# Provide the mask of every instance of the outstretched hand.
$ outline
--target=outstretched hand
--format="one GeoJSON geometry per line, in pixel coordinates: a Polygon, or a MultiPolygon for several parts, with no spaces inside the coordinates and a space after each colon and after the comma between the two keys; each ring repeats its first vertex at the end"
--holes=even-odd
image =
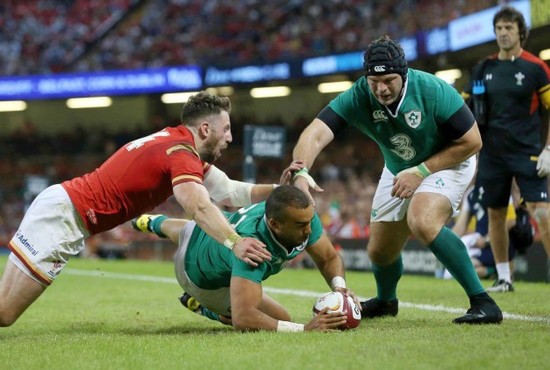
{"type": "Polygon", "coordinates": [[[328,312],[329,308],[330,307],[326,307],[315,315],[311,321],[304,326],[304,331],[325,331],[336,330],[342,325],[346,324],[347,320],[346,315],[342,312],[328,312]]]}
{"type": "Polygon", "coordinates": [[[317,184],[311,176],[307,172],[300,174],[293,174],[293,184],[307,195],[313,205],[315,206],[315,202],[311,193],[311,189],[312,189],[318,192],[323,192],[324,190],[320,187],[317,184]]]}
{"type": "Polygon", "coordinates": [[[233,252],[237,258],[254,267],[257,267],[259,263],[261,263],[266,260],[271,260],[271,253],[266,249],[266,245],[258,240],[253,238],[247,237],[239,240],[234,244],[233,248],[233,252]]]}
{"type": "Polygon", "coordinates": [[[292,180],[292,177],[293,173],[302,169],[305,167],[304,162],[303,160],[294,160],[283,172],[281,176],[279,184],[282,185],[290,185],[292,180]]]}

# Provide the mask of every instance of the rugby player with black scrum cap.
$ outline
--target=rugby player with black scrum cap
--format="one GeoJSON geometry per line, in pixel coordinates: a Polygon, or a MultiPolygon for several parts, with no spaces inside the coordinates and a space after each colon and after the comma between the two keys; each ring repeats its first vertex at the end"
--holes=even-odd
{"type": "Polygon", "coordinates": [[[458,236],[445,226],[449,218],[457,210],[464,192],[474,176],[476,164],[475,155],[482,146],[480,134],[473,115],[458,92],[448,84],[431,74],[409,68],[403,51],[399,44],[387,37],[381,37],[369,45],[364,55],[364,75],[349,88],[333,99],[303,131],[293,151],[293,158],[303,160],[306,167],[294,173],[294,184],[311,196],[311,189],[321,191],[308,171],[319,154],[341,130],[352,127],[376,141],[384,157],[385,165],[374,198],[371,212],[370,235],[367,251],[372,262],[377,289],[377,296],[362,303],[362,315],[366,318],[398,315],[397,285],[403,273],[402,250],[411,234],[432,251],[436,257],[451,273],[463,288],[470,300],[470,308],[465,315],[454,319],[454,323],[482,324],[500,323],[503,317],[501,311],[494,301],[485,291],[473,267],[464,245],[458,236]]]}
{"type": "Polygon", "coordinates": [[[550,69],[545,62],[522,48],[528,36],[527,26],[522,13],[512,7],[504,6],[493,16],[493,25],[499,51],[480,62],[473,68],[471,81],[462,95],[471,105],[478,122],[483,123],[482,128],[483,148],[480,153],[477,184],[483,197],[481,200],[488,209],[489,233],[498,276],[493,286],[487,289],[490,292],[514,292],[508,253],[509,238],[506,224],[507,208],[511,192],[512,180],[515,178],[530,215],[537,222],[544,247],[550,257],[550,221],[548,203],[548,188],[547,177],[550,173],[550,129],[543,143],[541,132],[541,107],[550,108],[550,69]]]}

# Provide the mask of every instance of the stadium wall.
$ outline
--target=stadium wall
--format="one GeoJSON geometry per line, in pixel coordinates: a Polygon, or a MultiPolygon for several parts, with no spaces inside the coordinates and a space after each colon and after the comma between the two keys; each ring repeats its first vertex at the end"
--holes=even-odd
{"type": "MultiPolygon", "coordinates": [[[[546,261],[546,256],[544,248],[540,242],[536,241],[529,247],[524,255],[517,255],[514,259],[514,276],[516,280],[536,282],[550,282],[550,263],[545,264],[540,261],[546,261]]],[[[433,254],[416,240],[410,240],[402,252],[404,268],[405,273],[428,275],[435,275],[438,267],[438,262],[433,254]]],[[[341,254],[347,269],[352,270],[372,271],[372,264],[365,250],[368,240],[364,239],[338,239],[333,242],[341,246],[341,254]]]]}

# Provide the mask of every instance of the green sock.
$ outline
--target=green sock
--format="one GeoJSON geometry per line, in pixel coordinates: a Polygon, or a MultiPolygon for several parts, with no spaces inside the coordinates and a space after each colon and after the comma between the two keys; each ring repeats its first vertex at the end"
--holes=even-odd
{"type": "Polygon", "coordinates": [[[162,222],[168,218],[168,217],[164,215],[160,215],[156,217],[151,219],[149,225],[150,229],[157,235],[162,238],[167,238],[167,237],[161,230],[161,226],[162,222]]]}
{"type": "Polygon", "coordinates": [[[401,255],[392,263],[386,266],[380,266],[374,263],[372,265],[377,287],[377,299],[387,302],[396,299],[396,292],[397,284],[401,277],[403,272],[403,264],[401,255]]]}
{"type": "Polygon", "coordinates": [[[433,252],[436,257],[448,270],[464,289],[469,297],[476,295],[485,291],[476,273],[465,246],[459,237],[447,227],[444,226],[433,242],[427,246],[433,252]]]}
{"type": "Polygon", "coordinates": [[[221,322],[218,314],[205,307],[201,305],[199,313],[203,316],[215,321],[219,321],[221,322]]]}

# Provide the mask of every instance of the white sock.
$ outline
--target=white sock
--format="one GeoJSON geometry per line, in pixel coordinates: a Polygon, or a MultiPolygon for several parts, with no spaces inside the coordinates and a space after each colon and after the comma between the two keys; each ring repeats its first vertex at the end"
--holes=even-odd
{"type": "Polygon", "coordinates": [[[507,262],[503,263],[498,263],[496,264],[496,268],[498,276],[498,280],[504,280],[509,283],[511,283],[510,264],[507,262]]]}

